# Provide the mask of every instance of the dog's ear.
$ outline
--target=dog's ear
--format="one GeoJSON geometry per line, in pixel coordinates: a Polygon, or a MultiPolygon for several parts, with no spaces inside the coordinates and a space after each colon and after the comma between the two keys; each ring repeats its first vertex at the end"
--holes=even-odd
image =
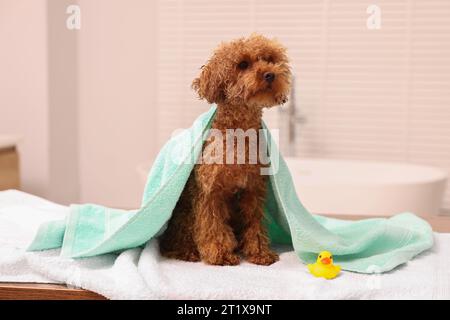
{"type": "Polygon", "coordinates": [[[202,66],[202,70],[199,77],[195,79],[192,84],[192,88],[197,91],[200,98],[206,100],[210,103],[218,103],[223,102],[225,98],[223,78],[220,73],[220,70],[222,70],[221,66],[215,67],[213,62],[210,62],[206,65],[202,66]]]}

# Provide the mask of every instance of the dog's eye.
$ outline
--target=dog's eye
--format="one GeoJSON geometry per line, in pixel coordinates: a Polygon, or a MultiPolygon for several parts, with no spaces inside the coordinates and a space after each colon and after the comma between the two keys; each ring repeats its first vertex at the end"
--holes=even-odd
{"type": "Polygon", "coordinates": [[[242,61],[238,64],[238,68],[242,70],[244,70],[248,68],[249,67],[249,63],[246,61],[242,61]]]}
{"type": "Polygon", "coordinates": [[[266,58],[265,61],[267,61],[269,63],[274,63],[274,60],[272,56],[270,56],[266,58]]]}

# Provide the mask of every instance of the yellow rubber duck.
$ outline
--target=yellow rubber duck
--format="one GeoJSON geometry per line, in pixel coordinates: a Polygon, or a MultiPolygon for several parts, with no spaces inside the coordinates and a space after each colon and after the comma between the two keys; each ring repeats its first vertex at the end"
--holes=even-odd
{"type": "Polygon", "coordinates": [[[308,264],[308,268],[311,274],[317,277],[322,277],[326,279],[333,279],[340,273],[341,267],[337,265],[333,265],[333,257],[331,253],[327,251],[322,251],[318,256],[316,263],[312,264],[308,264]]]}

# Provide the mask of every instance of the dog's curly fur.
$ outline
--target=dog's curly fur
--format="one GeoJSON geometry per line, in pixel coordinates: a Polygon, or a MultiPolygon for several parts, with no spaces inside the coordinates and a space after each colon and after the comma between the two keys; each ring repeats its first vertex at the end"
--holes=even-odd
{"type": "MultiPolygon", "coordinates": [[[[215,265],[235,265],[240,263],[240,252],[249,262],[262,265],[269,265],[278,260],[277,254],[270,250],[268,237],[263,222],[263,209],[266,193],[267,178],[259,173],[262,166],[259,158],[256,164],[227,164],[224,158],[223,164],[196,164],[193,171],[177,204],[167,228],[160,238],[160,251],[164,256],[188,261],[202,261],[215,265]]],[[[207,63],[202,69],[200,76],[193,81],[193,87],[198,93],[199,97],[217,105],[217,112],[211,128],[221,130],[225,136],[225,129],[261,129],[262,109],[286,102],[290,87],[290,79],[291,75],[285,48],[275,40],[254,34],[247,38],[241,38],[231,42],[221,44],[207,63]],[[271,82],[267,80],[267,73],[272,73],[274,77],[271,82]]],[[[204,152],[211,141],[207,140],[203,147],[204,152]]],[[[249,147],[246,142],[246,158],[249,147]]]]}

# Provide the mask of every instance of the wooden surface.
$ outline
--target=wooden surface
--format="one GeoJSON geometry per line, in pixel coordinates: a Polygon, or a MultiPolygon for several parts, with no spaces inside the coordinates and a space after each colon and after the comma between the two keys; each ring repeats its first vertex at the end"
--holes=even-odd
{"type": "MultiPolygon", "coordinates": [[[[102,296],[92,292],[81,289],[69,288],[65,285],[49,284],[14,283],[0,283],[0,299],[6,299],[41,300],[96,300],[107,299],[102,296]]],[[[437,216],[425,219],[427,220],[436,232],[450,232],[450,217],[437,216]]],[[[328,215],[331,217],[343,219],[354,220],[373,218],[369,216],[341,215],[328,215]]]]}
{"type": "Polygon", "coordinates": [[[0,283],[0,299],[3,300],[105,300],[106,298],[98,294],[86,290],[74,288],[70,288],[64,285],[52,284],[22,283],[0,283]]]}
{"type": "Polygon", "coordinates": [[[15,147],[9,147],[5,148],[0,148],[0,190],[15,189],[20,189],[19,172],[19,160],[18,153],[15,147]]]}

